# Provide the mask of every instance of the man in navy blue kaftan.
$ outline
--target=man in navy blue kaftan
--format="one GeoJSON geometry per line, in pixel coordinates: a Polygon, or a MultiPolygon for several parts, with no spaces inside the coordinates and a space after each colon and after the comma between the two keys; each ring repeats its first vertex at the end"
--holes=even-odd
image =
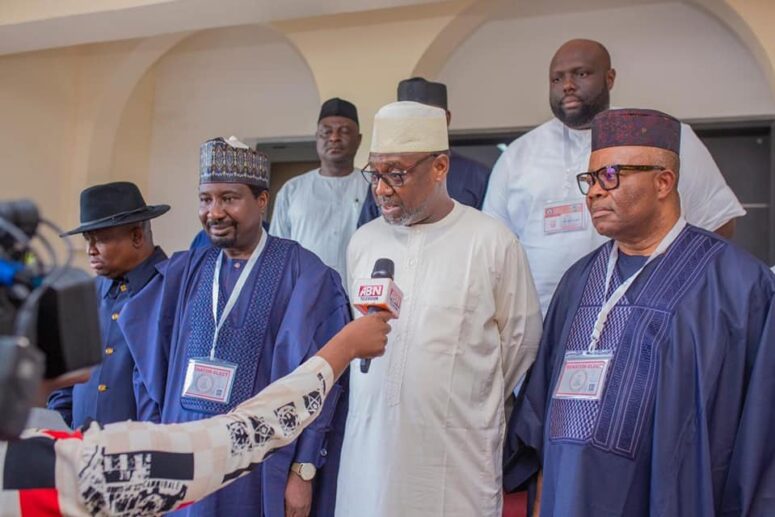
{"type": "Polygon", "coordinates": [[[662,113],[646,110],[612,110],[599,114],[592,123],[592,153],[588,171],[577,176],[597,232],[613,239],[572,266],[564,275],[548,311],[538,356],[510,421],[505,483],[509,491],[536,479],[536,470],[541,469],[540,516],[764,516],[775,512],[775,291],[775,278],[762,263],[723,238],[685,223],[680,216],[680,202],[676,189],[679,166],[680,122],[662,113]]]}
{"type": "Polygon", "coordinates": [[[145,388],[139,378],[133,358],[118,325],[118,320],[126,303],[156,275],[155,266],[167,258],[163,250],[153,244],[150,220],[168,212],[169,205],[146,205],[139,188],[131,182],[114,182],[88,187],[80,195],[80,225],[62,236],[83,234],[90,267],[97,275],[95,282],[99,304],[98,315],[102,339],[104,345],[102,363],[94,368],[86,382],[54,391],[49,397],[48,408],[59,412],[69,427],[77,429],[92,419],[104,424],[139,419],[153,407],[138,407],[138,399],[148,398],[142,393],[145,388]]]}
{"type": "MultiPolygon", "coordinates": [[[[269,236],[261,227],[268,200],[268,159],[236,140],[218,138],[202,144],[198,215],[214,246],[177,253],[159,268],[159,276],[128,305],[120,321],[152,400],[158,405],[162,423],[194,421],[228,411],[307,360],[350,320],[348,302],[337,274],[295,242],[269,236]]],[[[294,443],[276,452],[251,474],[184,510],[188,515],[215,516],[257,515],[276,516],[333,515],[340,448],[346,415],[346,387],[337,384],[322,409],[323,413],[294,443]]],[[[298,425],[294,407],[287,407],[281,416],[289,432],[298,425]]],[[[259,436],[268,430],[258,420],[251,429],[234,430],[259,436]]],[[[311,408],[321,403],[312,397],[306,402],[311,408]]],[[[251,443],[245,435],[245,447],[251,443]]]]}

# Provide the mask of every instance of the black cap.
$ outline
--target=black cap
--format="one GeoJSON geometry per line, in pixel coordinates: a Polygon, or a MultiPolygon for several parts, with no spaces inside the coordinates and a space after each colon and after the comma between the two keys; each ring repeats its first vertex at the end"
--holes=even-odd
{"type": "Polygon", "coordinates": [[[141,193],[135,184],[128,182],[116,182],[89,187],[82,192],[80,198],[80,226],[60,235],[63,236],[70,235],[143,221],[155,218],[165,213],[170,209],[169,205],[146,205],[141,193]]]}
{"type": "Polygon", "coordinates": [[[677,119],[665,113],[659,111],[646,109],[610,109],[597,114],[594,118],[591,125],[591,150],[595,151],[604,148],[626,146],[643,146],[659,148],[680,154],[681,124],[677,119]]]}
{"type": "Polygon", "coordinates": [[[436,82],[431,82],[421,77],[416,77],[400,81],[397,90],[397,101],[412,101],[448,110],[447,97],[447,88],[445,84],[436,82]]]}
{"type": "Polygon", "coordinates": [[[347,118],[355,122],[356,125],[359,125],[357,110],[354,104],[346,100],[336,97],[325,101],[321,107],[318,122],[324,118],[332,116],[337,116],[347,118]]]}

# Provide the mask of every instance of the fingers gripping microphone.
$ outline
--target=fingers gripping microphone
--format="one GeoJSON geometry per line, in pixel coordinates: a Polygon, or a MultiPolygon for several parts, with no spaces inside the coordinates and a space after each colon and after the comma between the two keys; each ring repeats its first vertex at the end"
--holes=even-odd
{"type": "MultiPolygon", "coordinates": [[[[353,296],[353,304],[363,315],[386,310],[390,311],[394,317],[398,319],[403,294],[393,281],[394,271],[394,264],[392,260],[385,258],[380,258],[375,263],[370,279],[355,280],[353,296]]],[[[361,359],[360,369],[362,373],[367,373],[370,367],[371,359],[361,359]]]]}

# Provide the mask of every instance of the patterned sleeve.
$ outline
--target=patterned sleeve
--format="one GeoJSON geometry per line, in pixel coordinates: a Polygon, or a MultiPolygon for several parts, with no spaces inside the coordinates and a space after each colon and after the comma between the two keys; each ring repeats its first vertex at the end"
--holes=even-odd
{"type": "Polygon", "coordinates": [[[290,443],[316,418],[334,381],[332,369],[323,358],[313,357],[290,374],[270,385],[257,395],[241,404],[231,412],[204,420],[181,424],[159,425],[137,422],[106,425],[102,430],[95,423],[84,433],[77,473],[77,488],[86,512],[92,515],[155,515],[188,505],[223,487],[250,471],[273,451],[290,443]]]}

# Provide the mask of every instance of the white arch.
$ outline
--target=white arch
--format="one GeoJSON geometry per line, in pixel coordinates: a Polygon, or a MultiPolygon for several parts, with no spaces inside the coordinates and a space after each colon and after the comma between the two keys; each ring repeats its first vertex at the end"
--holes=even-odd
{"type": "Polygon", "coordinates": [[[198,151],[200,143],[211,137],[236,135],[241,138],[310,137],[314,132],[320,105],[319,93],[313,75],[306,62],[285,36],[266,26],[252,25],[203,31],[186,39],[159,59],[154,69],[155,92],[151,128],[148,171],[148,196],[158,202],[168,202],[174,209],[155,224],[155,232],[160,241],[172,249],[186,247],[199,225],[196,218],[197,206],[198,151]]]}

